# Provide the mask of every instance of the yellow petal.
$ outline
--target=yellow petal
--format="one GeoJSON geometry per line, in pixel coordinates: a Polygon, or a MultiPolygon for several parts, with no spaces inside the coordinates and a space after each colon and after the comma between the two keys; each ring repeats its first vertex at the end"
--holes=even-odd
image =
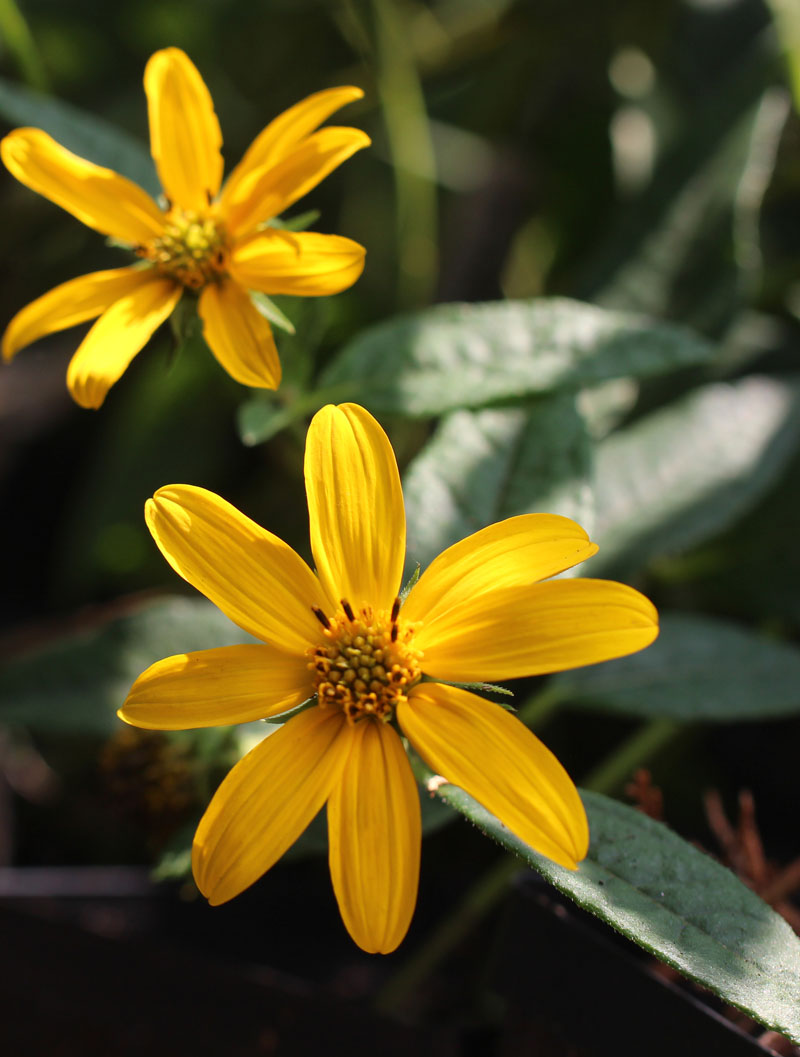
{"type": "Polygon", "coordinates": [[[590,557],[598,550],[580,526],[568,518],[546,514],[530,514],[514,517],[492,525],[451,546],[434,560],[412,590],[404,608],[404,616],[411,621],[419,620],[432,621],[454,607],[460,607],[487,592],[510,586],[531,584],[548,578],[590,557]]]}
{"type": "Polygon", "coordinates": [[[283,112],[264,128],[247,150],[240,163],[236,166],[227,179],[220,198],[223,208],[238,202],[237,192],[242,181],[256,170],[275,167],[298,144],[333,113],[345,105],[363,97],[363,92],[360,88],[347,86],[329,89],[315,93],[283,112]]]}
{"type": "Polygon", "coordinates": [[[350,731],[342,714],[311,708],[288,721],[282,728],[266,738],[235,766],[218,789],[196,831],[192,859],[194,877],[200,889],[212,905],[219,905],[234,897],[262,876],[298,838],[325,803],[346,762],[351,744],[350,731]]]}
{"type": "Polygon", "coordinates": [[[5,165],[20,182],[65,209],[86,225],[102,233],[135,245],[147,242],[160,234],[163,228],[163,215],[151,197],[134,183],[111,170],[82,159],[60,145],[44,132],[34,128],[21,128],[10,133],[0,144],[0,154],[5,165]]]}
{"type": "Polygon", "coordinates": [[[307,700],[313,691],[306,658],[294,657],[267,644],[230,646],[172,656],[153,664],[136,679],[118,715],[122,720],[134,726],[159,730],[178,730],[248,722],[281,714],[307,700]]]}
{"type": "Polygon", "coordinates": [[[331,792],[328,804],[329,860],[334,890],[345,926],[355,942],[368,953],[390,953],[400,944],[408,929],[416,903],[419,874],[421,827],[419,795],[407,756],[395,731],[379,721],[363,720],[353,727],[353,745],[347,766],[331,792]]]}
{"type": "Polygon", "coordinates": [[[281,380],[281,367],[270,325],[255,307],[246,291],[230,279],[206,285],[199,298],[198,311],[203,323],[203,336],[219,363],[234,379],[244,385],[258,388],[277,389],[281,380]]]}
{"type": "Polygon", "coordinates": [[[97,408],[102,404],[109,389],[121,376],[135,355],[141,350],[158,327],[169,317],[181,296],[182,288],[171,280],[152,277],[151,271],[149,280],[123,296],[108,308],[91,328],[71,360],[67,373],[67,385],[75,401],[85,408],[97,408]]]}
{"type": "Polygon", "coordinates": [[[414,646],[424,651],[423,668],[428,675],[449,681],[466,682],[512,678],[555,672],[620,657],[648,646],[658,636],[657,612],[650,601],[633,588],[611,581],[581,579],[552,581],[520,587],[505,588],[468,600],[458,609],[451,609],[435,620],[425,620],[415,636],[414,646]]]}
{"type": "Polygon", "coordinates": [[[146,521],[156,543],[173,569],[214,603],[232,620],[245,630],[287,652],[302,656],[307,648],[321,640],[321,627],[311,608],[331,609],[330,603],[317,579],[302,559],[284,542],[258,525],[214,493],[195,486],[173,485],[158,490],[145,507],[146,521]]]}
{"type": "Polygon", "coordinates": [[[2,339],[2,357],[8,361],[22,348],[48,334],[77,325],[100,315],[125,294],[151,281],[153,273],[140,269],[124,267],[89,274],[70,280],[56,287],[21,309],[10,321],[2,339]]]}
{"type": "Polygon", "coordinates": [[[220,210],[225,220],[227,230],[235,236],[243,235],[261,223],[276,217],[319,184],[326,176],[356,152],[370,144],[370,138],[360,130],[352,128],[326,127],[303,140],[289,155],[276,165],[267,164],[250,170],[229,192],[227,188],[220,202],[220,210]]]}
{"type": "Polygon", "coordinates": [[[364,266],[365,249],[357,243],[344,237],[309,232],[291,233],[275,229],[265,232],[247,240],[234,249],[229,264],[231,276],[245,288],[259,290],[268,294],[289,294],[301,296],[324,296],[340,292],[353,284],[360,276],[364,266]]]}
{"type": "Polygon", "coordinates": [[[182,50],[172,47],[157,51],[146,64],[144,85],[147,96],[151,151],[164,191],[171,204],[188,211],[205,212],[219,190],[223,174],[222,137],[210,94],[196,67],[182,50]]]}
{"type": "Polygon", "coordinates": [[[499,706],[460,689],[432,683],[422,683],[413,690],[409,699],[398,706],[397,717],[401,728],[428,766],[453,784],[461,787],[531,847],[564,867],[575,869],[588,850],[588,827],[585,812],[575,786],[557,759],[521,722],[499,706]]]}
{"type": "Polygon", "coordinates": [[[355,404],[327,405],[314,416],[307,435],[305,459],[305,476],[309,507],[311,545],[319,578],[334,600],[346,599],[355,609],[366,603],[378,609],[390,609],[400,588],[405,548],[405,518],[400,480],[394,453],[386,435],[378,423],[366,410],[355,404]]]}

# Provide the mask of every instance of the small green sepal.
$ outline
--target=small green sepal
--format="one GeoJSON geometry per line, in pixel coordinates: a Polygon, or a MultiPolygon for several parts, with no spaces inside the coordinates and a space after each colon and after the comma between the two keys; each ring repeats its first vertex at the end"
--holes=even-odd
{"type": "Polygon", "coordinates": [[[271,323],[277,327],[292,335],[296,333],[294,325],[288,318],[278,307],[272,299],[262,292],[250,290],[249,294],[252,302],[258,311],[271,323]]]}

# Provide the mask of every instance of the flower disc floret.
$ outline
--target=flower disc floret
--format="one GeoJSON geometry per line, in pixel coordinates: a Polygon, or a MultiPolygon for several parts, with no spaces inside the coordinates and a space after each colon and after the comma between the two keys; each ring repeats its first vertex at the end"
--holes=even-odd
{"type": "Polygon", "coordinates": [[[319,704],[323,707],[341,710],[351,725],[367,717],[374,717],[384,722],[392,721],[396,709],[421,676],[421,652],[412,646],[415,627],[399,620],[400,602],[396,601],[391,611],[375,612],[367,605],[355,613],[347,601],[343,599],[341,611],[329,619],[321,610],[313,610],[323,627],[324,642],[308,650],[319,704]]]}
{"type": "Polygon", "coordinates": [[[137,248],[137,254],[152,263],[160,274],[176,280],[189,289],[198,291],[211,282],[218,281],[225,273],[227,244],[224,226],[214,218],[175,208],[170,214],[162,234],[153,240],[151,244],[137,248]]]}

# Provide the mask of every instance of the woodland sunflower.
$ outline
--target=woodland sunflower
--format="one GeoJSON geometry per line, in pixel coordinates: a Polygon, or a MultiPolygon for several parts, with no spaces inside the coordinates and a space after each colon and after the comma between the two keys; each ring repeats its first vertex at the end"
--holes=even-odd
{"type": "Polygon", "coordinates": [[[580,797],[563,767],[543,744],[511,713],[455,684],[529,676],[590,664],[637,651],[652,642],[658,632],[656,610],[642,594],[620,583],[587,579],[547,579],[589,557],[598,550],[580,526],[563,516],[526,514],[492,525],[450,547],[433,561],[401,604],[400,591],[405,549],[405,518],[399,474],[390,442],[373,416],[357,405],[326,406],[313,417],[306,443],[305,473],[315,574],[294,550],[210,491],[182,484],[161,488],[146,505],[146,523],[170,566],[261,643],[182,654],[155,663],[138,678],[118,715],[130,724],[153,729],[183,729],[272,718],[312,700],[236,764],[218,789],[196,831],[192,866],[198,886],[212,904],[224,903],[248,887],[276,862],[327,803],[330,873],[343,920],[354,941],[367,952],[391,952],[407,932],[416,901],[421,837],[419,796],[403,737],[434,772],[464,789],[531,847],[573,870],[588,851],[588,825],[580,797]]]}
{"type": "Polygon", "coordinates": [[[19,128],[0,142],[2,162],[19,181],[65,209],[88,226],[129,247],[139,259],[134,265],[96,272],[65,282],[23,308],[10,322],[1,341],[4,360],[44,335],[97,318],[68,365],[67,384],[77,404],[95,409],[161,323],[167,319],[184,296],[195,297],[205,339],[220,364],[238,383],[275,390],[280,384],[281,367],[269,323],[252,302],[249,292],[318,296],[340,292],[356,281],[363,269],[365,251],[359,244],[339,236],[285,230],[269,223],[371,140],[354,127],[318,127],[336,110],[364,94],[356,87],[332,88],[310,96],[275,118],[256,138],[223,186],[222,136],[211,97],[197,69],[182,50],[167,47],[150,57],[144,74],[152,154],[163,190],[163,208],[131,180],[71,153],[39,128],[19,128]]]}

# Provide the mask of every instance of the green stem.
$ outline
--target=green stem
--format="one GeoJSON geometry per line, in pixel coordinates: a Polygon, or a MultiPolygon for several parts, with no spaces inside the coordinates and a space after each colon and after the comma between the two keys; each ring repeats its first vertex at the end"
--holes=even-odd
{"type": "Polygon", "coordinates": [[[416,953],[387,983],[376,998],[376,1008],[383,1013],[395,1013],[399,1011],[408,997],[416,991],[418,987],[501,899],[507,890],[509,881],[519,870],[519,860],[512,856],[504,856],[471,887],[458,905],[454,913],[445,919],[416,953]]]}
{"type": "MultiPolygon", "coordinates": [[[[398,973],[393,976],[379,993],[376,1000],[377,1009],[385,1013],[398,1013],[406,1001],[471,931],[500,901],[506,893],[509,881],[520,869],[519,858],[506,854],[475,882],[453,911],[439,926],[398,973]]],[[[594,791],[607,793],[616,789],[635,769],[649,761],[684,728],[670,720],[653,720],[642,727],[623,743],[611,756],[588,775],[583,786],[594,791]]],[[[556,696],[545,691],[522,710],[526,720],[547,718],[557,704],[556,696]]],[[[424,769],[412,758],[412,765],[419,780],[424,781],[424,769]]]]}
{"type": "Polygon", "coordinates": [[[376,77],[393,165],[397,215],[398,273],[398,304],[403,307],[428,303],[433,293],[438,268],[436,166],[423,90],[414,58],[407,39],[407,22],[397,0],[373,0],[378,66],[376,77]]]}
{"type": "Polygon", "coordinates": [[[0,0],[0,34],[7,49],[13,56],[23,78],[29,86],[39,91],[45,92],[50,88],[44,65],[28,25],[15,0],[0,0]]]}
{"type": "Polygon", "coordinates": [[[617,791],[631,776],[635,769],[658,754],[663,747],[673,741],[679,731],[685,729],[685,725],[681,725],[671,720],[657,719],[648,722],[622,743],[616,751],[588,774],[581,783],[582,787],[595,792],[610,794],[617,791]]]}
{"type": "Polygon", "coordinates": [[[517,716],[526,726],[539,732],[551,722],[565,698],[557,686],[551,682],[545,689],[528,700],[518,709],[517,716]]]}

